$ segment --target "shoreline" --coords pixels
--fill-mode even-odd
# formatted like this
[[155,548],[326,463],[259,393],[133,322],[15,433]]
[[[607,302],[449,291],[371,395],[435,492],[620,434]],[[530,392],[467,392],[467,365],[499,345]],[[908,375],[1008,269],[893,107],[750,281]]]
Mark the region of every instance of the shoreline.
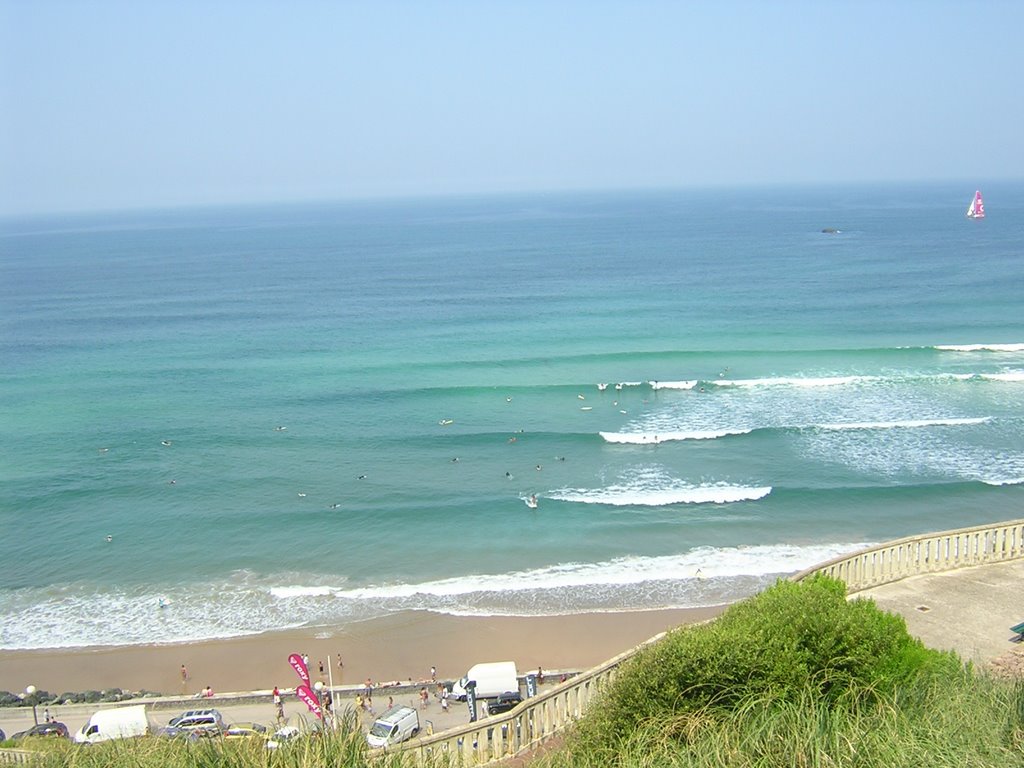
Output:
[[[209,684],[216,693],[293,687],[298,679],[286,660],[290,653],[309,654],[310,678],[328,680],[327,666],[320,676],[319,661],[330,662],[334,685],[355,685],[371,678],[374,683],[429,680],[431,667],[436,667],[438,680],[459,679],[473,663],[513,659],[521,674],[536,669],[591,668],[671,628],[715,618],[727,605],[696,608],[530,617],[464,617],[413,610],[336,628],[316,627],[183,644],[0,651],[0,689],[18,693],[30,684],[54,694],[118,688],[135,691],[145,689],[166,695],[195,694]],[[189,679],[182,685],[181,665],[187,666]],[[339,653],[344,666],[337,666]]]

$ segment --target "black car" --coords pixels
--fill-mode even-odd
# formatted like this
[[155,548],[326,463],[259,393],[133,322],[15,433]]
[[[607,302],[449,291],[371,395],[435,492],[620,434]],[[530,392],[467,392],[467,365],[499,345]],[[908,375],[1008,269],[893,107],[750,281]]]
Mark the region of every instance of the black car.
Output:
[[69,738],[69,733],[67,728],[63,723],[52,721],[38,724],[27,730],[13,734],[12,739],[17,740],[27,737],[40,736],[57,736],[65,738]]
[[489,716],[502,713],[509,711],[522,702],[522,696],[517,692],[506,692],[499,695],[496,699],[485,702],[486,712]]

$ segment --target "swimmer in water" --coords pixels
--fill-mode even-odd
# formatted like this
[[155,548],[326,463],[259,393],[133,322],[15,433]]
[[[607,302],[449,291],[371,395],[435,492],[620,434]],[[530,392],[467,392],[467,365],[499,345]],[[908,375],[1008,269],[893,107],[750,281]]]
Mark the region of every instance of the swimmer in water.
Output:
[[160,443],[164,446],[171,446],[172,444],[173,443],[169,440],[164,440]]
[[107,535],[106,538],[107,543],[112,542],[112,535]]

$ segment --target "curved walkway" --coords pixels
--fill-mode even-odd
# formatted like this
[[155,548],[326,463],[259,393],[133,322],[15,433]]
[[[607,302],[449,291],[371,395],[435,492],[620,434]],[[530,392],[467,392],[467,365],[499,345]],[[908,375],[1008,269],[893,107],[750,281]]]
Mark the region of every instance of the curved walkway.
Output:
[[870,597],[881,609],[904,616],[909,631],[930,647],[945,650],[954,650],[964,659],[983,665],[1013,651],[1024,651],[1008,628],[1024,621],[1024,558],[910,577],[860,591],[855,597]]

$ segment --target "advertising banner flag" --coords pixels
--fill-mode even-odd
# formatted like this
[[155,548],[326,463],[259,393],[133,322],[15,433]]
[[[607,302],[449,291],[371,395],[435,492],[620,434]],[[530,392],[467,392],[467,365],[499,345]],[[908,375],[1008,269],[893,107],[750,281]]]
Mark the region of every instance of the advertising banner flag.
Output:
[[310,683],[310,679],[307,667],[300,655],[296,654],[291,654],[288,658],[289,664],[291,665],[305,685],[308,687]]
[[298,698],[304,702],[312,713],[322,720],[323,716],[321,706],[315,692],[307,685],[303,684],[296,688],[296,694]]

